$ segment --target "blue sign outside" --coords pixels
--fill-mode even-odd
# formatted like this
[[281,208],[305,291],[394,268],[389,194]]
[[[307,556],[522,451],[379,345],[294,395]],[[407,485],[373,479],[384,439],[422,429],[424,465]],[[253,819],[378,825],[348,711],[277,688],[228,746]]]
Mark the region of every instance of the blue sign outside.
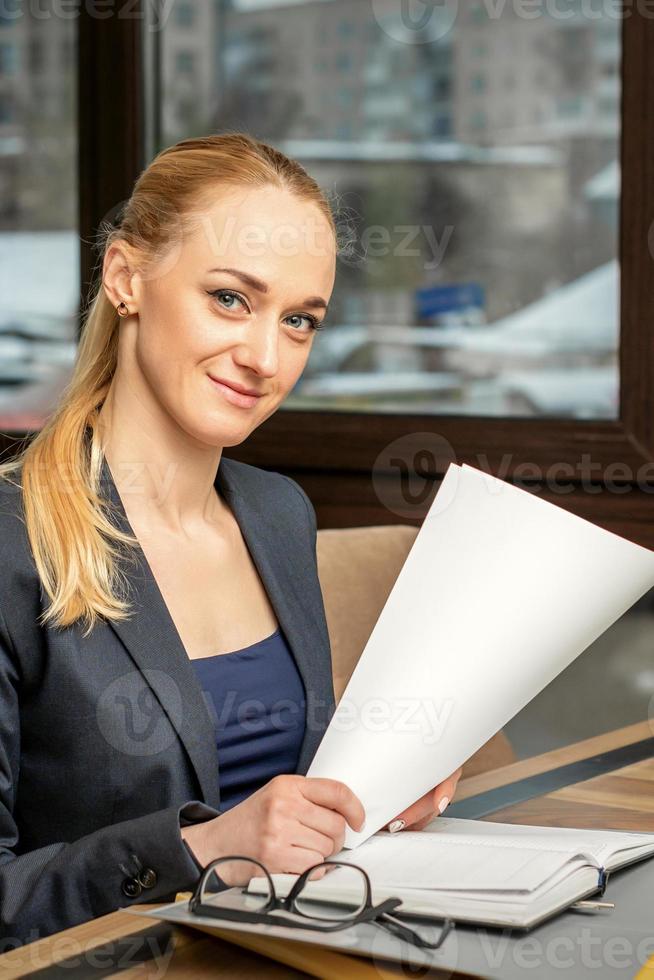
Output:
[[458,284],[427,287],[415,290],[416,312],[419,317],[426,318],[447,313],[461,311],[471,308],[483,309],[485,304],[485,296],[483,287],[478,283],[471,282]]

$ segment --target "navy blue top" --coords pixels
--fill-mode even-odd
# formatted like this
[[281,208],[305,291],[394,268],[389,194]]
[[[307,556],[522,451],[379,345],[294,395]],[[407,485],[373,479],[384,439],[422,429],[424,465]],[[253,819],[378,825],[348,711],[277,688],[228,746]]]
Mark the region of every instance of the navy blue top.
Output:
[[215,721],[220,775],[220,809],[228,809],[241,801],[276,775],[295,771],[305,730],[306,706],[304,686],[283,633],[279,627],[272,635],[241,650],[191,660]]

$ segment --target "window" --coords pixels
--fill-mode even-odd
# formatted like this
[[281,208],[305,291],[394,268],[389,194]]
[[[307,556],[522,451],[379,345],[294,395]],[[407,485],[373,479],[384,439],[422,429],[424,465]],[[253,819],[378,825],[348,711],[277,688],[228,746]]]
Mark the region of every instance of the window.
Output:
[[[75,19],[39,16],[28,3],[0,26],[0,431],[39,428],[69,378],[76,350],[80,258],[77,201],[77,112],[75,94],[75,62],[70,56],[77,35]],[[43,99],[28,70],[35,73],[46,88]]]
[[341,107],[346,108],[350,107],[353,103],[354,99],[353,89],[344,87],[338,90],[338,102]]
[[0,76],[6,77],[15,75],[18,69],[18,48],[16,44],[11,42],[0,42]]
[[[342,82],[355,65],[350,51],[334,50],[331,82],[320,67],[321,58],[297,59],[297,51],[312,45],[316,28],[315,4],[301,1],[291,4],[237,3],[221,21],[205,22],[207,68],[219,82],[209,83],[190,120],[179,113],[177,131],[165,134],[169,142],[203,128],[240,126],[287,149],[346,201],[352,192],[361,206],[357,242],[364,253],[367,226],[384,226],[385,253],[345,265],[330,307],[330,322],[316,340],[308,367],[284,408],[292,409],[453,415],[615,419],[618,411],[618,302],[617,225],[619,186],[601,177],[617,162],[619,142],[619,23],[603,23],[602,46],[578,41],[599,36],[595,28],[556,18],[518,19],[511,11],[490,19],[480,3],[448,25],[438,19],[431,43],[406,44],[407,21],[389,6],[382,21],[366,15],[376,26],[357,98]],[[342,38],[351,31],[339,5],[323,4],[320,11],[322,37]],[[274,87],[272,66],[266,85],[271,101],[263,106],[257,92],[262,57],[278,66],[285,83]],[[500,36],[512,57],[475,72],[475,61]],[[355,160],[334,157],[337,140],[365,140]],[[250,36],[248,51],[237,62],[223,57],[235,37]],[[164,58],[164,118],[175,96]],[[173,47],[181,31],[173,18],[165,26],[165,45]],[[601,88],[609,66],[616,93]],[[406,242],[406,225],[414,229],[413,241]],[[218,113],[213,98],[218,90],[222,98]],[[188,66],[178,52],[177,70]],[[328,86],[334,98],[323,100]],[[601,201],[594,188],[603,186]]]
[[187,51],[179,51],[176,56],[176,69],[178,73],[187,75],[194,73],[195,63],[195,58],[193,52]]
[[452,134],[452,118],[448,115],[443,115],[436,118],[434,134],[437,138],[444,139],[450,138]]
[[195,18],[195,12],[192,3],[186,0],[186,2],[182,2],[178,1],[174,9],[175,19],[177,26],[184,28],[188,28],[193,26]]
[[15,120],[15,97],[10,93],[0,93],[0,123],[13,123]]
[[32,37],[29,43],[29,70],[32,75],[40,74],[44,69],[45,64],[43,39],[39,37]]
[[434,84],[434,97],[435,99],[444,101],[451,100],[452,94],[452,79],[450,75],[441,75],[436,78]]
[[17,19],[20,15],[19,0],[7,0],[0,9],[0,30],[5,28],[14,26]]
[[598,105],[599,111],[601,115],[609,119],[613,119],[618,111],[618,98],[610,95],[600,98]]
[[564,118],[578,118],[583,114],[584,108],[582,97],[578,95],[568,98],[564,98],[559,101],[558,108],[559,115]]

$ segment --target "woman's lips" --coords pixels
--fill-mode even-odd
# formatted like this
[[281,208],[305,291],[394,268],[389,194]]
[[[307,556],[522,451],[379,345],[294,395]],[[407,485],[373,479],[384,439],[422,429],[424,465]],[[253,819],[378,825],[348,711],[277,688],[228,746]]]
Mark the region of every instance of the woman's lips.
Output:
[[251,408],[257,404],[261,396],[241,393],[225,383],[219,381],[208,374],[209,379],[213,386],[223,394],[227,401],[236,406],[244,408]]

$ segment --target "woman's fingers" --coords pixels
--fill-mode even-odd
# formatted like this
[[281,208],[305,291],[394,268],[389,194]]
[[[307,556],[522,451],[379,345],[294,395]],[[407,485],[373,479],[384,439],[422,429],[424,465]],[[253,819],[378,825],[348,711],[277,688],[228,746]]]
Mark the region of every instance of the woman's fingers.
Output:
[[433,791],[430,791],[403,811],[392,821],[388,825],[388,829],[392,832],[396,832],[409,826],[429,815],[433,814],[434,807],[433,800]]
[[432,810],[432,812],[428,814],[424,817],[416,822],[409,825],[405,828],[413,831],[421,830],[429,824],[439,815],[436,812]]
[[360,830],[365,820],[365,812],[359,799],[347,785],[337,780],[319,777],[306,777],[300,785],[301,791],[305,798],[316,804],[338,812],[345,818],[352,829],[356,831]]
[[289,873],[300,874],[308,868],[314,865],[319,864],[324,860],[323,855],[319,852],[311,849],[293,845],[287,850],[284,858],[282,871]]
[[321,860],[330,856],[335,852],[335,848],[334,843],[331,837],[323,834],[307,826],[300,824],[294,836],[294,846],[305,848],[313,852],[318,852],[321,856]]
[[462,771],[461,767],[435,788],[433,795],[436,810],[442,814],[447,806],[454,796]]
[[341,849],[343,845],[347,825],[345,819],[340,813],[305,800],[305,804],[301,810],[299,818],[302,824],[333,840],[333,853]]
[[437,815],[443,813],[454,795],[462,772],[461,767],[400,814],[388,824],[388,831],[397,832],[403,829],[421,829]]

